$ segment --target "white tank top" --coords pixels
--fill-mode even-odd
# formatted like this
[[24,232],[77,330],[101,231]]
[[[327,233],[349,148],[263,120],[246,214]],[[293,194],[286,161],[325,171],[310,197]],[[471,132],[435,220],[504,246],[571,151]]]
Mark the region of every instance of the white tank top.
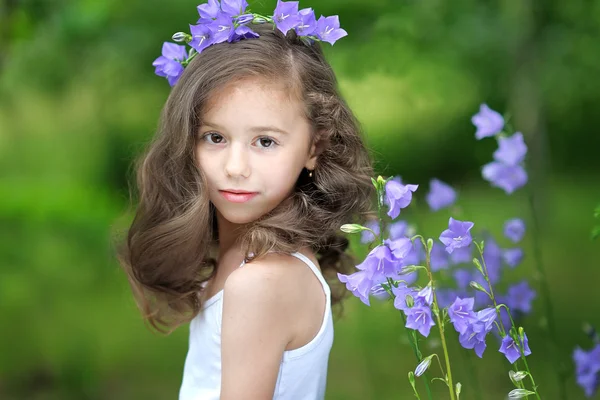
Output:
[[[273,400],[316,400],[323,399],[325,395],[328,361],[334,334],[330,301],[331,295],[330,288],[319,270],[309,258],[298,252],[290,254],[306,263],[315,274],[321,283],[326,296],[326,305],[322,323],[319,331],[311,341],[302,347],[283,353],[275,388]],[[220,396],[221,376],[221,341],[222,303],[223,289],[203,303],[201,312],[191,321],[189,335],[189,348],[185,361],[182,383],[179,394],[179,400],[218,400]],[[244,266],[245,260],[240,266]]]

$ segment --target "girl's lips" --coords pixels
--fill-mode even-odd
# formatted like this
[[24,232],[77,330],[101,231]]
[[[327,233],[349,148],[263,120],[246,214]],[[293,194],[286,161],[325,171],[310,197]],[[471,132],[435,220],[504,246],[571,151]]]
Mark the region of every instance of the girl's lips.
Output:
[[231,202],[238,203],[244,203],[244,202],[248,201],[258,194],[259,193],[234,193],[226,191],[219,191],[220,194],[226,199]]

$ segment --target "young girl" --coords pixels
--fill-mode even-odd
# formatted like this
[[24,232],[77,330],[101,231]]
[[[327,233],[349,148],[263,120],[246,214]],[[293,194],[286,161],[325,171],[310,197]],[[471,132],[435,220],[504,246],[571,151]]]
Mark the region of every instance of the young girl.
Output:
[[[325,40],[331,26],[321,27],[323,35],[303,35],[300,23],[285,30],[276,12],[294,7],[293,2],[279,2],[273,19],[250,14],[259,25],[248,25],[252,30],[235,30],[226,41],[217,42],[217,29],[193,36],[191,44],[197,49],[192,60],[184,59],[185,71],[167,65],[174,57],[156,60],[157,73],[167,77],[174,86],[164,108],[156,137],[138,163],[137,178],[139,205],[120,256],[141,311],[154,328],[168,327],[168,333],[190,320],[189,344],[179,396],[180,400],[243,399],[323,399],[325,391],[328,359],[333,340],[332,305],[340,301],[345,291],[332,292],[324,277],[335,282],[337,272],[346,273],[355,263],[345,252],[348,242],[338,234],[341,224],[362,221],[369,210],[373,193],[371,163],[356,120],[337,90],[336,78],[315,38]],[[206,24],[227,17],[240,23],[246,5],[240,0],[212,0],[198,9]],[[308,11],[296,9],[291,11],[302,21]],[[238,15],[230,16],[232,2],[240,5]],[[214,40],[205,48],[201,40]]]

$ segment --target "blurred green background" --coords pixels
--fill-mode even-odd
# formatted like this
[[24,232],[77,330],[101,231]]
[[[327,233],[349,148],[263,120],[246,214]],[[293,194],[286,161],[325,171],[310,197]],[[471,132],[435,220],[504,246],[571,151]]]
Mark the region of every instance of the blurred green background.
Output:
[[[0,5],[0,359],[0,399],[172,399],[177,397],[187,346],[187,326],[166,337],[150,333],[142,323],[125,279],[115,260],[111,239],[130,222],[127,181],[131,176],[130,164],[152,136],[170,86],[150,67],[165,40],[197,19],[194,1],[4,0]],[[510,197],[481,180],[480,167],[491,159],[495,140],[476,141],[470,119],[482,102],[511,115],[511,125],[523,132],[530,147],[528,158],[541,228],[542,250],[555,309],[561,358],[570,366],[574,346],[592,346],[580,328],[584,320],[600,327],[600,303],[595,299],[600,281],[600,243],[590,241],[594,207],[600,200],[599,136],[600,114],[600,2],[544,0],[302,0],[302,7],[313,6],[317,14],[338,15],[349,36],[325,50],[339,78],[341,89],[364,126],[366,138],[376,157],[379,174],[401,174],[405,181],[421,184],[414,209],[404,213],[419,223],[425,234],[435,237],[444,229],[451,211],[428,212],[422,200],[430,178],[437,177],[457,187],[462,215],[499,236],[504,219],[520,216],[531,222],[525,188]],[[353,297],[347,301],[344,317],[335,323],[336,337],[330,360],[327,399],[412,399],[406,375],[416,364],[398,313],[390,304],[375,302],[369,309]],[[483,361],[456,345],[456,336],[450,332],[455,381],[463,382],[463,399],[499,399],[511,389],[507,363],[491,337]],[[534,301],[534,313],[524,320],[533,354],[527,359],[545,400],[559,398],[539,297]],[[529,234],[525,241],[526,262],[505,276],[503,285],[528,276],[537,290]],[[249,1],[253,11],[271,13],[275,0]],[[569,399],[584,398],[571,375],[568,381]],[[423,346],[424,352],[441,351],[434,334]],[[432,384],[438,398],[447,398],[442,382]],[[353,250],[360,258],[366,251],[354,243]],[[479,381],[479,391],[470,382]]]

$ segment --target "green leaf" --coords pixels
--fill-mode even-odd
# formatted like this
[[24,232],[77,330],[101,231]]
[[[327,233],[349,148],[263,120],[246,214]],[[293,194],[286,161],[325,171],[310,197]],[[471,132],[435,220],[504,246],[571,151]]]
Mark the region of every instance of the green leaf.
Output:
[[373,178],[371,176],[371,180],[374,187],[378,190],[379,190],[379,187],[377,181]]
[[519,399],[530,395],[534,395],[536,393],[525,389],[515,389],[510,392],[509,391],[508,398],[511,399]]
[[409,371],[408,374],[408,379],[411,385],[415,388],[415,378],[414,373],[413,371]]

